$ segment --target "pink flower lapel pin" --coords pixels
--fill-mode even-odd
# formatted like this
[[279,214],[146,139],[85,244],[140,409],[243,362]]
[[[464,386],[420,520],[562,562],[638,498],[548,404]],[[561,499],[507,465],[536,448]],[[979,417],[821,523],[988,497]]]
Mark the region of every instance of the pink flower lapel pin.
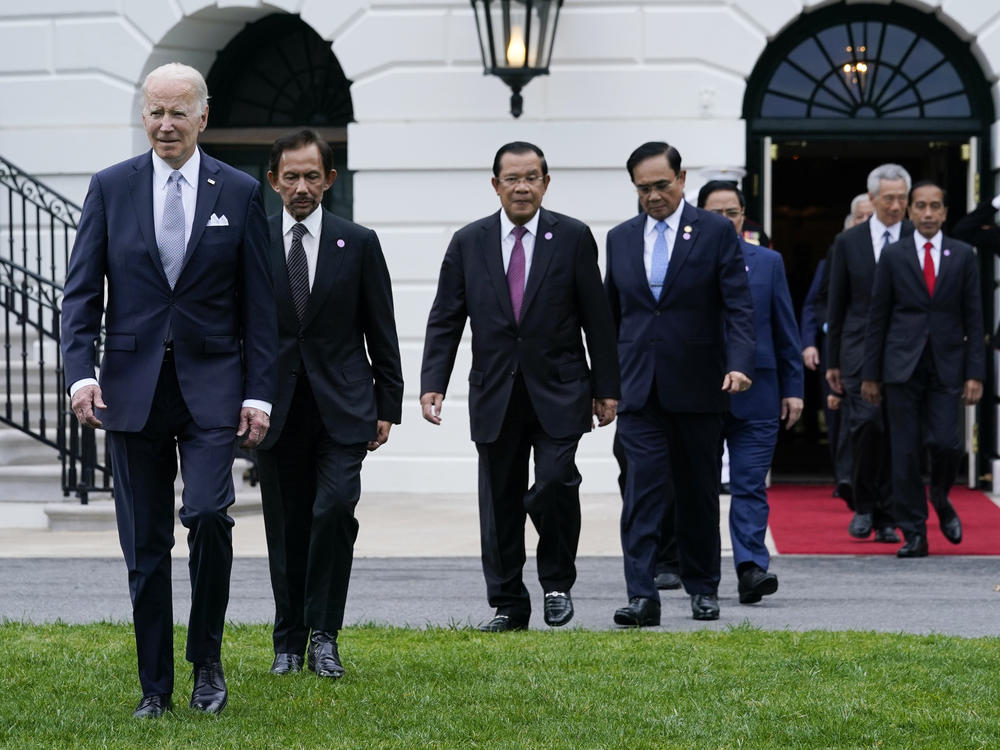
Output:
[[943,253],[945,256],[950,256],[951,253],[950,249],[945,249],[944,248]]
[[548,231],[544,234],[544,238],[547,240],[551,240],[553,237],[552,231]]
[[345,247],[346,243],[344,239],[340,238],[341,239],[338,239],[336,243],[338,247],[343,248]]

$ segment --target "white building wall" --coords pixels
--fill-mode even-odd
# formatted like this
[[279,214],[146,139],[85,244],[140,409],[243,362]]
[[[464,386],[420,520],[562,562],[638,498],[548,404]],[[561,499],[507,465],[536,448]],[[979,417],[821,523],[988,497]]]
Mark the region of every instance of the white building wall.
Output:
[[[524,113],[518,121],[508,116],[509,90],[498,79],[483,76],[471,7],[464,0],[176,0],[5,0],[0,5],[0,154],[80,203],[92,172],[147,148],[138,120],[138,87],[147,70],[169,60],[184,61],[207,73],[216,55],[246,23],[274,12],[297,13],[331,44],[352,85],[356,122],[348,128],[349,166],[355,171],[355,219],[379,231],[393,278],[406,384],[404,423],[393,430],[389,444],[373,455],[364,479],[367,490],[466,492],[475,489],[475,450],[469,441],[466,408],[468,353],[460,353],[439,429],[422,421],[417,403],[423,331],[444,249],[453,230],[499,206],[489,182],[491,158],[499,144],[516,138],[535,142],[545,150],[553,178],[544,204],[590,223],[601,246],[607,229],[635,212],[636,200],[623,165],[628,153],[643,140],[665,139],[680,148],[688,174],[688,194],[696,194],[704,167],[744,167],[746,131],[741,112],[746,80],[765,45],[803,12],[827,4],[829,0],[566,0],[560,18],[550,77],[535,80],[524,89]],[[913,6],[932,13],[970,43],[991,82],[1000,70],[1000,5],[982,0],[907,0]],[[579,453],[585,491],[614,491],[616,470],[610,457],[611,429],[583,438]],[[995,147],[991,167],[1000,168]],[[1000,110],[1000,89],[993,89]]]

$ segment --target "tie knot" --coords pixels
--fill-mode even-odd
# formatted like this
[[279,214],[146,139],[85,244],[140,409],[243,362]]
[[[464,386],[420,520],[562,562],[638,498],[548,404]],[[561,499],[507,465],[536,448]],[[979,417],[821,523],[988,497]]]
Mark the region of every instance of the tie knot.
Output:
[[665,221],[661,220],[655,224],[655,228],[658,233],[664,234],[668,227],[668,225]]
[[522,226],[515,226],[512,231],[513,235],[514,235],[516,240],[521,240],[527,232],[526,227]]
[[179,186],[183,176],[181,172],[177,170],[173,170],[170,174],[168,178],[168,185],[175,185]]
[[306,231],[306,226],[302,223],[297,223],[292,227],[292,232],[293,240],[300,241]]
[[924,244],[924,248],[926,252],[930,252],[933,248],[933,243],[929,241]]

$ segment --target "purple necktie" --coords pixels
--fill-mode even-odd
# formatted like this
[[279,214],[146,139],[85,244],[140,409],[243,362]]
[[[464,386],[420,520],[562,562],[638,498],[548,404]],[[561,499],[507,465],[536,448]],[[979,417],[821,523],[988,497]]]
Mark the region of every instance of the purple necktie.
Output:
[[525,280],[525,254],[522,239],[527,230],[522,226],[515,226],[512,232],[515,238],[507,272],[507,280],[515,321],[519,323],[524,292]]

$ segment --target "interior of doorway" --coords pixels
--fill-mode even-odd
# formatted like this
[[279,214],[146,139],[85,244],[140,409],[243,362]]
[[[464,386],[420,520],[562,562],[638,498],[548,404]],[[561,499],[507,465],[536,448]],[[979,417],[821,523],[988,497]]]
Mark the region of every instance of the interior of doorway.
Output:
[[[836,234],[842,231],[852,198],[866,189],[867,174],[879,164],[891,162],[903,165],[915,180],[932,179],[942,182],[948,191],[950,208],[945,230],[966,213],[968,186],[969,153],[966,139],[942,140],[857,137],[852,139],[775,140],[771,166],[772,221],[770,234],[772,247],[782,254],[797,315],[801,316],[802,305],[818,263],[825,257]],[[806,370],[806,410],[799,426],[780,435],[772,469],[774,480],[833,482],[822,406],[820,374]]]

